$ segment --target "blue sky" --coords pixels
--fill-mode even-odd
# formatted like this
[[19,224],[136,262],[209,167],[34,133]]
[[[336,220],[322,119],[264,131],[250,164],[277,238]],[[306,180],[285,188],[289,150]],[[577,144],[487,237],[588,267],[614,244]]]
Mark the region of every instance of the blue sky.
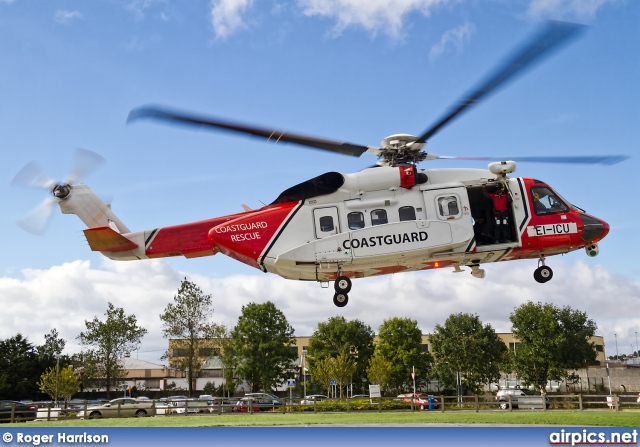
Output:
[[[109,301],[136,315],[149,331],[140,350],[141,358],[157,361],[167,342],[161,338],[158,316],[176,292],[181,278],[188,277],[214,296],[215,317],[233,326],[244,303],[271,300],[283,310],[299,335],[310,335],[317,323],[337,314],[329,291],[313,283],[296,283],[259,272],[220,255],[204,259],[113,263],[88,250],[79,219],[57,212],[43,237],[22,232],[14,223],[45,198],[45,191],[9,187],[12,177],[28,162],[36,159],[50,176],[61,179],[69,172],[75,148],[87,148],[101,154],[109,162],[84,180],[102,197],[112,198],[114,212],[134,231],[240,212],[243,202],[254,208],[271,201],[285,188],[327,171],[354,172],[375,162],[365,154],[360,159],[230,135],[142,121],[126,125],[129,110],[143,105],[157,104],[305,134],[375,146],[382,138],[395,133],[420,134],[546,19],[568,20],[589,25],[586,33],[449,125],[429,141],[429,150],[442,155],[558,155],[627,154],[633,158],[613,167],[521,164],[516,175],[544,179],[570,201],[611,224],[611,232],[601,245],[601,255],[593,260],[578,252],[548,260],[555,273],[553,281],[541,286],[532,279],[535,260],[487,266],[487,279],[453,278],[448,271],[397,275],[356,281],[349,305],[340,312],[348,318],[359,318],[376,329],[385,317],[410,316],[427,332],[453,312],[476,313],[500,332],[510,331],[509,312],[528,299],[570,306],[587,312],[597,322],[610,354],[630,352],[640,325],[640,273],[633,248],[640,218],[634,180],[640,168],[637,147],[640,136],[640,28],[640,3],[629,0],[525,0],[518,1],[430,0],[313,0],[281,1],[221,0],[180,2],[169,0],[52,1],[0,0],[0,146],[3,156],[0,178],[4,183],[0,269],[0,339],[22,332],[38,345],[53,326],[68,340],[70,352],[85,321],[103,315]],[[436,161],[430,167],[466,166],[484,168],[486,163]]]

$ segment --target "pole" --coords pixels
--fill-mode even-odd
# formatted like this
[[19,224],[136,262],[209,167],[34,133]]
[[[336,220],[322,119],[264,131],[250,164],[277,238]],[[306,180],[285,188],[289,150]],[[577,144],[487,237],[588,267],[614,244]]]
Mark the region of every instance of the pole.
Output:
[[304,349],[302,351],[302,364],[303,384],[303,399],[306,399],[306,356],[308,351]]
[[59,362],[60,354],[56,354],[57,363],[56,364],[56,373],[55,400],[55,404],[57,407],[58,403],[58,399],[59,381]]
[[638,357],[640,357],[640,349],[638,349],[638,331],[636,331],[636,363],[638,363]]
[[460,371],[457,371],[456,379],[457,391],[457,395],[458,405],[459,407],[462,402],[462,397],[461,393],[462,391],[461,380],[461,375]]
[[415,368],[413,365],[412,369],[412,373],[413,387],[413,394],[415,400],[416,387],[415,384]]
[[617,343],[617,334],[614,333],[616,348],[616,361],[619,361],[618,344]]

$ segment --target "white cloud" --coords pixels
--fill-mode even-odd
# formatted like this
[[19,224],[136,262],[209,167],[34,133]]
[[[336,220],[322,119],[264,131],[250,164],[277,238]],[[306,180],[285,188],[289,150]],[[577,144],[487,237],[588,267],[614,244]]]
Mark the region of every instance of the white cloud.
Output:
[[217,39],[224,39],[242,29],[246,28],[246,24],[243,18],[243,14],[253,6],[253,0],[211,0],[210,5],[211,9],[210,13],[211,23]]
[[497,332],[510,332],[509,314],[518,306],[530,300],[571,307],[585,312],[599,325],[598,333],[608,340],[607,352],[612,355],[615,332],[621,353],[628,351],[640,324],[640,316],[632,310],[640,307],[640,284],[613,274],[601,266],[579,262],[567,265],[559,258],[549,258],[547,264],[554,268],[554,279],[548,283],[539,285],[533,279],[534,260],[486,265],[487,277],[483,280],[472,278],[468,272],[455,274],[449,269],[428,272],[406,273],[355,280],[348,305],[340,310],[332,304],[332,287],[324,290],[315,283],[290,281],[273,275],[238,275],[225,278],[216,278],[185,274],[176,270],[166,261],[116,262],[107,260],[97,269],[87,261],[77,261],[41,270],[23,270],[20,278],[0,277],[0,301],[4,307],[0,315],[0,339],[11,337],[20,332],[36,345],[44,343],[44,336],[54,327],[67,341],[67,353],[79,352],[76,336],[85,329],[84,322],[95,317],[103,318],[109,302],[138,317],[138,322],[149,331],[142,341],[139,358],[157,363],[167,347],[167,340],[162,337],[159,315],[172,300],[185,276],[196,283],[204,292],[213,296],[215,321],[233,327],[240,315],[242,306],[251,302],[273,301],[300,335],[311,335],[318,323],[336,315],[365,322],[376,332],[384,320],[395,316],[415,318],[423,332],[428,333],[451,314],[460,312],[477,314],[484,323],[490,323]]
[[402,38],[403,30],[406,26],[406,16],[415,11],[429,17],[433,8],[450,2],[450,0],[397,0],[393,1],[383,0],[297,0],[298,5],[306,16],[317,16],[330,18],[335,20],[334,32],[338,34],[350,27],[360,27],[374,34],[381,32],[395,39]]
[[447,31],[442,35],[440,42],[432,47],[430,51],[430,58],[433,59],[439,56],[449,49],[455,49],[459,54],[463,51],[465,44],[469,41],[471,36],[475,31],[475,26],[468,22],[455,28]]
[[528,10],[528,14],[533,17],[552,16],[556,18],[564,16],[593,17],[596,13],[598,9],[607,4],[616,2],[620,0],[531,0]]
[[64,24],[68,24],[75,20],[83,18],[83,14],[78,11],[57,10],[54,16],[55,23]]
[[[166,5],[168,0],[131,0],[126,2],[125,7],[126,10],[133,14],[136,20],[141,20],[145,17],[147,10],[156,5]],[[168,16],[165,12],[161,12],[159,16],[161,20],[166,21],[168,20]]]
[[[297,0],[296,4],[303,14],[310,17],[325,17],[336,21],[333,31],[336,35],[351,27],[362,28],[374,34],[383,33],[388,35],[395,39],[403,37],[407,15],[416,11],[428,17],[434,7],[451,2],[453,0],[397,0],[393,1],[383,0]],[[245,16],[254,4],[254,0],[211,0],[211,22],[216,38],[223,39],[247,27]],[[278,15],[283,9],[282,4],[276,4],[271,10],[271,15]]]

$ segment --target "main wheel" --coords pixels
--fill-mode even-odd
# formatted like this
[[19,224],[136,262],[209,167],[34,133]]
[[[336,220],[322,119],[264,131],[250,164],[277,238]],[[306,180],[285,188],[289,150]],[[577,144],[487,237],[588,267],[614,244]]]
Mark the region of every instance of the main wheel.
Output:
[[141,409],[142,410],[137,410],[135,414],[136,417],[144,417],[148,414],[147,413],[146,411]]
[[335,293],[333,299],[334,304],[338,307],[345,307],[348,302],[348,295],[345,293]]
[[93,419],[97,419],[102,417],[102,414],[98,411],[94,411],[90,413],[89,417]]
[[346,294],[349,293],[352,287],[352,283],[350,279],[348,277],[344,276],[338,276],[335,281],[334,286],[335,291],[338,293],[342,293]]
[[534,271],[534,278],[537,282],[541,283],[545,283],[552,279],[553,275],[553,272],[551,268],[547,266],[541,266]]

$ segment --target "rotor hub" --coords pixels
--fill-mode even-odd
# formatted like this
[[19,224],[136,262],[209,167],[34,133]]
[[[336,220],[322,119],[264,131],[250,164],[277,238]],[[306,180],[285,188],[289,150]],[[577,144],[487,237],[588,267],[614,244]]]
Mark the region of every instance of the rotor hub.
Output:
[[57,183],[52,187],[51,192],[54,197],[58,199],[64,199],[68,197],[71,191],[71,186],[68,184]]
[[408,164],[416,164],[426,159],[429,155],[421,151],[425,144],[422,142],[417,143],[418,137],[408,134],[395,134],[385,138],[381,142],[380,157],[386,165],[393,166]]

